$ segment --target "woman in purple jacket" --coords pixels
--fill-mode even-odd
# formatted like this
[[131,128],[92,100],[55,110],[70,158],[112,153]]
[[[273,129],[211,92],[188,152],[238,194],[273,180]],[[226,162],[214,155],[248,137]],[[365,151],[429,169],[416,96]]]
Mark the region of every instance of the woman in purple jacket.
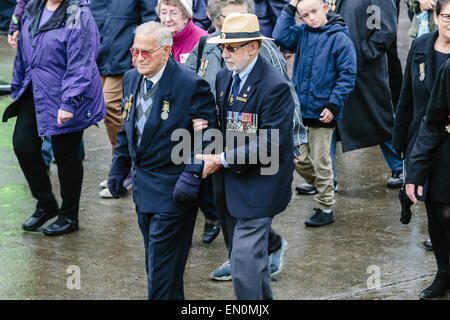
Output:
[[[105,115],[105,107],[96,59],[100,46],[98,30],[88,6],[90,0],[31,0],[25,8],[14,67],[11,87],[13,103],[5,110],[3,117],[4,123],[9,118],[17,116],[13,137],[14,150],[33,196],[37,199],[36,209],[32,215],[23,225],[24,230],[35,230],[54,217],[58,216],[57,220],[43,230],[45,235],[59,235],[78,230],[78,214],[83,174],[83,169],[79,151],[79,147],[84,129],[102,120]],[[58,168],[62,203],[59,209],[54,196],[41,152],[42,137],[51,136],[54,153]]]

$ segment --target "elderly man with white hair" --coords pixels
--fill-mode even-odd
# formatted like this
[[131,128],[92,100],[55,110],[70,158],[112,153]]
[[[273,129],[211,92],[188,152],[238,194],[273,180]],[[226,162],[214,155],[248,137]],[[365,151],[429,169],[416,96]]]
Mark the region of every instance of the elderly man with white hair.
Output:
[[148,279],[148,299],[184,299],[183,275],[192,237],[197,212],[199,191],[201,183],[202,164],[195,164],[193,160],[188,164],[175,164],[171,156],[172,150],[179,142],[170,140],[172,132],[177,129],[184,129],[192,133],[192,119],[205,117],[213,124],[215,119],[215,102],[208,83],[174,60],[171,55],[172,37],[170,30],[158,22],[148,22],[137,27],[133,44],[130,51],[135,59],[136,67],[125,74],[123,84],[122,115],[124,119],[123,129],[118,133],[117,144],[108,178],[108,186],[113,196],[118,197],[121,192],[123,180],[132,169],[133,192],[140,229],[143,235]]

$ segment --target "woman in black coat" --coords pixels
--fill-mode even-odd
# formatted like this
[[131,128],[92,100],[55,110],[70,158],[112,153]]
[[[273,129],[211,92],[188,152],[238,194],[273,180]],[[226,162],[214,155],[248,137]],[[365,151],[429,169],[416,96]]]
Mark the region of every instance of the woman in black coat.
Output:
[[[437,72],[444,62],[449,58],[450,46],[450,34],[446,29],[448,25],[440,15],[443,14],[443,8],[447,6],[450,2],[449,0],[442,0],[437,2],[436,7],[436,22],[441,30],[426,34],[414,40],[409,53],[405,71],[401,94],[395,117],[392,146],[402,158],[408,158],[417,136],[419,129],[421,120],[425,114],[426,110]],[[429,239],[423,243],[429,248]]]
[[[424,196],[428,219],[428,227],[438,268],[436,276],[431,286],[425,289],[420,295],[420,299],[430,299],[441,296],[450,291],[450,263],[449,259],[450,245],[450,60],[447,60],[440,70],[435,82],[425,116],[422,121],[416,140],[409,158],[408,172],[406,180],[406,192],[409,198],[415,203],[417,202],[416,191],[418,196]],[[448,17],[450,20],[450,3],[446,5]],[[423,186],[429,184],[425,193]]]

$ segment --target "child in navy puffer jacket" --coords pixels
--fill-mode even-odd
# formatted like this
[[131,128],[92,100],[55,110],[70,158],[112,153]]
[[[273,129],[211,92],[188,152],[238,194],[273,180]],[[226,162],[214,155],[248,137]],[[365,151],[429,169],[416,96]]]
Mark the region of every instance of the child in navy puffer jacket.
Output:
[[[308,144],[302,146],[301,155],[296,163],[296,171],[318,192],[314,199],[318,202],[319,208],[314,208],[315,214],[304,223],[308,226],[320,226],[333,222],[334,218],[332,208],[335,203],[332,166],[329,155],[331,140],[337,120],[342,117],[342,110],[346,99],[353,89],[356,76],[357,65],[355,48],[348,34],[348,30],[341,16],[332,13],[328,14],[329,6],[321,0],[291,0],[290,4],[285,7],[277,22],[273,34],[276,41],[285,47],[295,52],[293,75],[292,80],[295,86],[302,108],[303,121],[308,131]],[[296,11],[304,24],[292,26]]]

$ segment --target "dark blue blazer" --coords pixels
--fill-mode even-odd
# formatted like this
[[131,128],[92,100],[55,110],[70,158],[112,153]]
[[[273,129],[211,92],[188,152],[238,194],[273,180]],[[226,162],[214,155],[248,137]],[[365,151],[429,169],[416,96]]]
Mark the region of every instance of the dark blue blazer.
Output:
[[[219,111],[219,121],[224,140],[226,140],[226,111],[250,113],[258,115],[258,129],[279,129],[279,141],[272,141],[279,149],[279,156],[274,160],[279,162],[279,169],[274,175],[261,175],[261,168],[265,166],[259,157],[256,164],[250,164],[248,155],[253,143],[256,150],[266,145],[258,131],[258,139],[236,148],[227,149],[225,153],[225,159],[231,167],[227,169],[222,169],[212,178],[215,184],[216,200],[221,197],[225,198],[227,209],[234,218],[246,219],[272,217],[285,210],[292,196],[291,186],[293,178],[293,138],[292,133],[294,105],[289,86],[282,74],[263,58],[259,56],[257,61],[249,75],[232,107],[226,106],[232,82],[232,72],[225,68],[219,71],[216,80],[216,94]],[[247,158],[247,163],[241,164],[232,162],[240,156]]]
[[[131,167],[133,176],[133,196],[139,213],[175,212],[182,211],[195,207],[198,203],[190,203],[178,204],[173,202],[173,193],[174,187],[180,175],[184,171],[195,172],[201,175],[203,164],[174,164],[171,159],[172,149],[181,141],[171,141],[172,132],[177,129],[187,129],[190,133],[189,143],[193,146],[192,118],[203,118],[213,125],[216,112],[214,98],[207,82],[202,79],[190,70],[177,62],[171,57],[168,61],[157,89],[150,114],[145,125],[140,144],[138,148],[134,145],[133,138],[135,127],[135,118],[136,98],[142,77],[135,68],[125,73],[123,81],[123,95],[124,99],[131,97],[132,104],[129,112],[129,116],[124,119],[123,128],[118,134],[110,174],[119,174],[126,177]],[[162,120],[161,115],[164,101],[169,102],[170,109],[168,120]],[[192,146],[192,153],[184,156],[192,158],[194,154]]]

